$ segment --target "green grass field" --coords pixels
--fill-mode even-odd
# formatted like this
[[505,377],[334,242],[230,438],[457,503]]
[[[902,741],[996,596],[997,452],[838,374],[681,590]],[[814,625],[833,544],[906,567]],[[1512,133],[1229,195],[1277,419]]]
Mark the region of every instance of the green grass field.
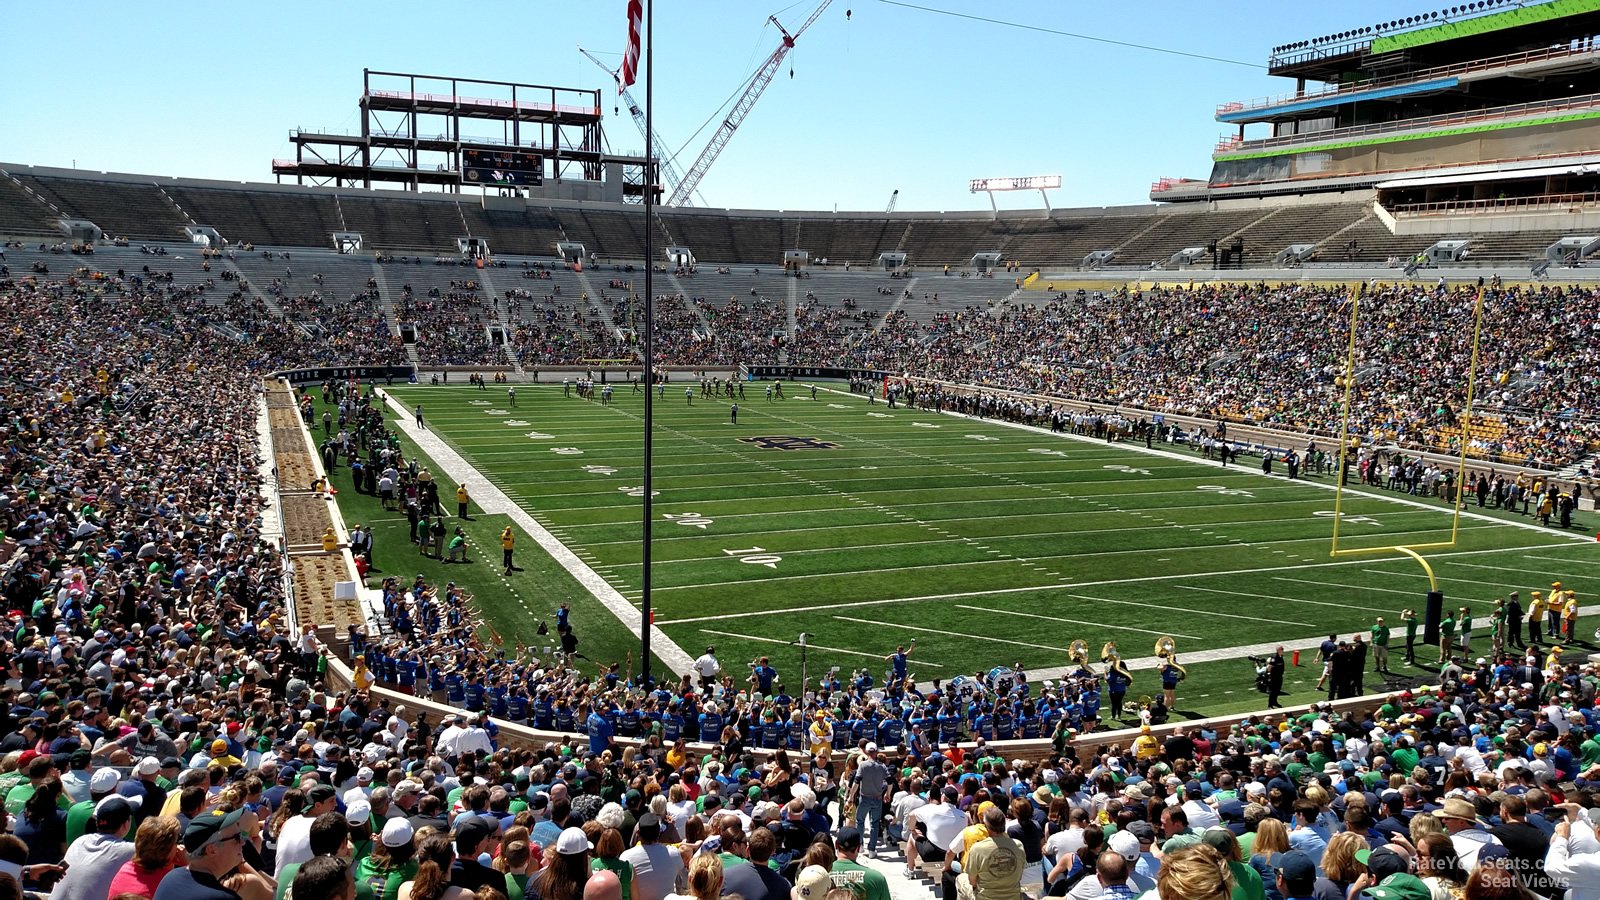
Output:
[[[713,643],[729,670],[767,654],[791,684],[799,679],[798,634],[810,634],[809,672],[867,667],[881,677],[884,655],[915,637],[912,671],[924,682],[1020,661],[1032,670],[1063,666],[1070,641],[1082,637],[1094,650],[1115,639],[1127,657],[1148,656],[1158,635],[1173,635],[1191,675],[1179,692],[1179,710],[1215,713],[1260,706],[1261,696],[1250,691],[1251,665],[1229,649],[1364,630],[1381,614],[1397,627],[1401,607],[1421,608],[1428,581],[1415,561],[1392,554],[1330,560],[1332,478],[1263,478],[1256,458],[1225,469],[1180,447],[1161,452],[886,406],[824,387],[814,402],[792,384],[788,401],[767,403],[756,384],[731,425],[727,401],[686,400],[676,384],[656,406],[653,602],[658,626],[693,657]],[[515,409],[508,408],[504,388],[400,386],[391,391],[409,409],[422,402],[430,428],[630,600],[641,597],[642,396],[621,385],[611,406],[563,395],[560,386],[520,385]],[[1461,518],[1457,547],[1426,552],[1450,606],[1471,605],[1476,619],[1475,650],[1487,648],[1491,601],[1509,591],[1541,589],[1558,577],[1585,597],[1600,584],[1600,558],[1582,532],[1518,527],[1531,519],[1494,512]],[[492,537],[502,523],[485,521],[475,528],[481,565],[444,567],[476,587],[500,633],[520,636],[560,598],[583,599],[575,622],[593,651],[614,651],[628,640],[600,605],[574,595],[574,583],[523,541],[516,603],[501,595]],[[1448,541],[1452,516],[1445,503],[1382,493],[1345,497],[1342,547]],[[1315,700],[1308,664],[1290,674],[1291,702]],[[1141,672],[1131,693],[1155,693],[1154,673]],[[832,445],[810,449],[774,449],[798,443]]]

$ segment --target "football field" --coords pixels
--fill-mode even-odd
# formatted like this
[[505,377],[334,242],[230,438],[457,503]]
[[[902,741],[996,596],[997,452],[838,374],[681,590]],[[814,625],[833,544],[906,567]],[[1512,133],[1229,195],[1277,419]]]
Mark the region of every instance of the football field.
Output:
[[[911,670],[922,682],[1020,662],[1032,671],[1062,667],[1073,639],[1086,640],[1097,662],[1103,643],[1115,640],[1127,658],[1149,657],[1156,638],[1171,635],[1191,676],[1180,690],[1178,709],[1211,712],[1259,704],[1246,655],[1280,642],[1304,645],[1332,632],[1363,632],[1384,615],[1402,644],[1401,608],[1421,608],[1429,580],[1416,561],[1390,553],[1329,559],[1334,499],[1331,475],[1297,480],[1261,475],[1258,457],[1225,468],[1183,447],[1146,448],[924,411],[889,408],[825,386],[813,401],[802,383],[785,384],[790,399],[766,402],[755,382],[732,423],[728,400],[685,399],[683,384],[673,384],[656,404],[653,599],[656,624],[692,657],[713,643],[729,672],[766,654],[794,688],[801,668],[798,635],[808,633],[808,673],[866,667],[881,679],[884,655],[915,639]],[[631,603],[641,598],[642,396],[623,383],[610,405],[565,395],[559,386],[519,385],[513,408],[503,387],[409,386],[389,390],[409,410],[422,403],[429,428]],[[1470,606],[1476,620],[1474,650],[1487,649],[1491,603],[1511,590],[1540,590],[1561,579],[1585,601],[1600,584],[1600,562],[1585,513],[1571,532],[1538,527],[1531,518],[1467,507],[1453,548],[1426,551],[1449,607]],[[1358,487],[1345,495],[1341,547],[1448,541],[1452,511],[1441,501]],[[1317,677],[1309,667],[1291,672],[1291,691],[1305,691]],[[1158,691],[1153,672],[1139,672],[1130,696]]]

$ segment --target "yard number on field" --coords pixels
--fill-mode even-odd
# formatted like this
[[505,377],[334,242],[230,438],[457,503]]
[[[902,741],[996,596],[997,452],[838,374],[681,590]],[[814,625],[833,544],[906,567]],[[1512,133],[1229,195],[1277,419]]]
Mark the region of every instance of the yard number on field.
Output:
[[1371,517],[1346,514],[1341,516],[1338,512],[1331,510],[1320,510],[1312,512],[1314,516],[1331,518],[1340,517],[1341,521],[1352,524],[1364,524],[1377,525],[1382,524],[1377,520]]
[[1142,475],[1148,476],[1152,474],[1149,470],[1120,464],[1108,464],[1103,466],[1104,469],[1119,471],[1127,474]]
[[581,449],[573,447],[557,447],[552,448],[552,452],[561,455],[581,455],[584,453]]
[[[628,496],[642,498],[645,494],[644,486],[622,486],[617,488],[618,492],[625,492]],[[651,490],[650,495],[651,497],[659,496],[660,491]]]
[[737,558],[743,563],[761,565],[773,569],[777,568],[777,563],[781,561],[782,557],[778,555],[767,553],[764,548],[752,547],[753,548],[735,550],[726,548],[723,553]]
[[616,474],[618,470],[614,467],[599,465],[591,465],[584,465],[582,470],[590,474],[607,476]]
[[714,520],[694,512],[685,512],[677,514],[667,513],[663,514],[663,518],[683,526],[695,527],[705,530]]
[[1221,485],[1200,485],[1196,490],[1211,492],[1223,496],[1231,496],[1254,497],[1253,492],[1246,490],[1229,488]]
[[1066,458],[1068,454],[1062,450],[1041,448],[1030,448],[1027,452],[1043,455],[1048,455]]

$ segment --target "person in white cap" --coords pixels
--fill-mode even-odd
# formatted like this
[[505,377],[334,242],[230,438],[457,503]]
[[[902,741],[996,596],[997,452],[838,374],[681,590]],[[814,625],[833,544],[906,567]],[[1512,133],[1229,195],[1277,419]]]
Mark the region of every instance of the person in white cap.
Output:
[[[385,900],[396,897],[401,885],[414,878],[419,865],[415,858],[414,831],[412,824],[405,817],[394,817],[386,822],[370,854],[361,858],[356,867],[356,882],[374,886],[374,895]],[[376,886],[382,883],[381,892]]]
[[812,865],[804,868],[799,874],[791,893],[791,900],[824,900],[832,887],[832,881],[828,870],[819,865]]
[[370,802],[371,786],[374,776],[374,772],[369,766],[362,766],[357,772],[355,780],[356,784],[344,791],[341,795],[343,802],[347,807],[358,802],[365,803]]
[[847,803],[853,800],[856,805],[855,827],[864,833],[868,833],[866,825],[870,825],[870,837],[868,841],[869,856],[876,856],[883,834],[884,807],[891,785],[888,768],[879,760],[879,751],[876,744],[868,742],[848,788]]

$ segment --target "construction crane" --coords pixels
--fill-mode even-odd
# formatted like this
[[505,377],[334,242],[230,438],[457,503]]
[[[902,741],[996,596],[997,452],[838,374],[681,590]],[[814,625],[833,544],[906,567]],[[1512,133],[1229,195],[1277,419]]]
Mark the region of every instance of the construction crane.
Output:
[[[682,178],[669,155],[663,155],[664,143],[658,133],[652,132],[648,127],[648,121],[641,107],[622,83],[619,75],[588,51],[579,46],[579,51],[592,62],[612,77],[617,84],[622,99],[628,107],[641,136],[646,138],[652,146],[657,157],[660,173],[668,189],[673,189],[682,182]],[[683,202],[677,205],[688,206],[693,205],[686,196]]]
[[895,189],[892,193],[885,209],[885,213],[891,213],[895,211],[898,202],[899,190]]
[[792,35],[774,16],[769,16],[769,21],[782,33],[782,42],[749,79],[728,115],[723,121],[667,200],[668,205],[678,206],[685,205],[710,167],[726,146],[776,74],[781,64],[798,39],[820,16],[833,0],[823,0]]

